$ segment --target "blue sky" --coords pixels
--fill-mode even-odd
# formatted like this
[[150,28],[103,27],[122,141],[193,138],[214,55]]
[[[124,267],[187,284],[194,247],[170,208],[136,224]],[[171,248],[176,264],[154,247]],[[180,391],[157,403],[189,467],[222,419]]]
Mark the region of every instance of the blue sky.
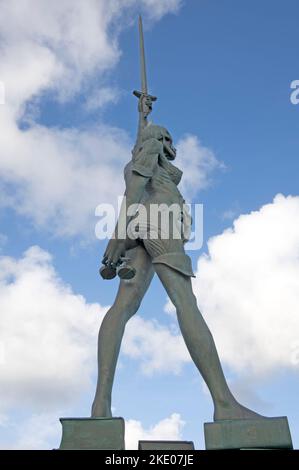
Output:
[[[59,416],[88,416],[95,386],[97,329],[108,305],[112,304],[118,281],[103,282],[96,273],[106,242],[94,238],[96,204],[115,200],[123,192],[122,167],[129,160],[136,133],[137,103],[131,91],[139,87],[137,12],[143,12],[150,93],[157,95],[152,120],[169,128],[179,149],[177,163],[184,171],[188,198],[204,205],[204,244],[202,250],[189,252],[198,276],[193,286],[203,313],[215,336],[226,374],[237,397],[247,405],[268,416],[288,415],[295,447],[299,446],[298,409],[299,320],[298,313],[299,235],[298,230],[299,202],[298,193],[299,107],[290,102],[291,82],[299,78],[297,53],[299,5],[295,0],[282,1],[185,0],[104,2],[93,0],[73,2],[40,2],[33,16],[29,14],[35,0],[2,2],[0,42],[4,57],[0,73],[6,92],[6,103],[0,106],[1,135],[0,140],[0,293],[2,339],[0,431],[1,447],[54,448],[60,441]],[[115,413],[127,419],[129,446],[140,438],[180,438],[194,441],[197,448],[203,448],[203,422],[212,420],[212,403],[196,370],[183,347],[173,311],[165,312],[166,294],[155,278],[136,319],[132,320],[125,338],[115,382],[113,401]],[[38,426],[40,437],[31,433]],[[33,434],[26,440],[23,434]]]

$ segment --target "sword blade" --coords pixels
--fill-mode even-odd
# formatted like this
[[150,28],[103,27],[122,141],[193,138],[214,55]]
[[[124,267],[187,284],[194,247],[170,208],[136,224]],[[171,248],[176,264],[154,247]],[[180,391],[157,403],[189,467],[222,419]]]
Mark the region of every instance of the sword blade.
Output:
[[145,58],[144,42],[143,29],[142,19],[140,15],[139,16],[139,32],[140,52],[140,62],[141,82],[141,89],[143,94],[148,94],[147,85],[146,67]]

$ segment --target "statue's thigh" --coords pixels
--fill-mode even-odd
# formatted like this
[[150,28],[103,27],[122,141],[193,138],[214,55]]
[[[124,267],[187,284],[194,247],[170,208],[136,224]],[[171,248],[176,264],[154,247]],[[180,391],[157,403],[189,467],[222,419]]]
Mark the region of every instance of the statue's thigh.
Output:
[[135,275],[132,279],[126,280],[120,280],[120,283],[118,292],[118,296],[132,297],[132,299],[141,301],[147,290],[155,272],[152,263],[151,258],[143,246],[141,245],[126,252],[126,257],[130,259],[130,266],[134,267],[136,271]]

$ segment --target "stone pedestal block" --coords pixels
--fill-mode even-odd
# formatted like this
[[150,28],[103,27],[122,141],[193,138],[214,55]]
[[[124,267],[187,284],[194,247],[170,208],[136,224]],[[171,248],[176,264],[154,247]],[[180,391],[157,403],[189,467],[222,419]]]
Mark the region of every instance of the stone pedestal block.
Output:
[[225,420],[221,420],[211,423],[205,423],[204,428],[206,448],[208,450],[241,449],[292,449],[292,442],[287,417],[273,417],[275,418],[253,419]]
[[70,450],[74,449],[81,450],[125,450],[124,435],[124,422],[123,418],[61,418],[60,421],[62,425],[62,438],[60,446],[60,450]]

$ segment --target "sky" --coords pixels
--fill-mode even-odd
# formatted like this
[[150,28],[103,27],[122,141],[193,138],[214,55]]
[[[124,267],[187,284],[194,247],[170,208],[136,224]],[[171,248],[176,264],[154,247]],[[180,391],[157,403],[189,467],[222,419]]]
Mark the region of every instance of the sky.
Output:
[[[59,447],[61,433],[60,417],[89,417],[97,375],[96,350],[98,328],[117,291],[118,280],[103,281],[97,273],[107,241],[95,238],[96,206],[107,202],[115,205],[124,188],[123,167],[129,160],[136,136],[138,102],[131,92],[140,86],[137,17],[143,15],[147,60],[149,91],[158,97],[150,119],[169,128],[178,150],[176,164],[185,172],[180,187],[187,201],[203,205],[203,247],[189,252],[196,276],[192,284],[201,310],[213,333],[229,385],[238,400],[265,416],[288,416],[294,447],[299,448],[299,178],[299,93],[298,24],[299,4],[294,0],[78,0],[0,0],[0,378],[0,447],[6,449],[50,449]],[[193,440],[197,449],[204,448],[203,423],[212,421],[212,404],[208,391],[189,356],[178,328],[174,308],[155,277],[136,316],[128,322],[117,368],[113,397],[113,413],[126,419],[126,448],[137,448],[139,439]]]

